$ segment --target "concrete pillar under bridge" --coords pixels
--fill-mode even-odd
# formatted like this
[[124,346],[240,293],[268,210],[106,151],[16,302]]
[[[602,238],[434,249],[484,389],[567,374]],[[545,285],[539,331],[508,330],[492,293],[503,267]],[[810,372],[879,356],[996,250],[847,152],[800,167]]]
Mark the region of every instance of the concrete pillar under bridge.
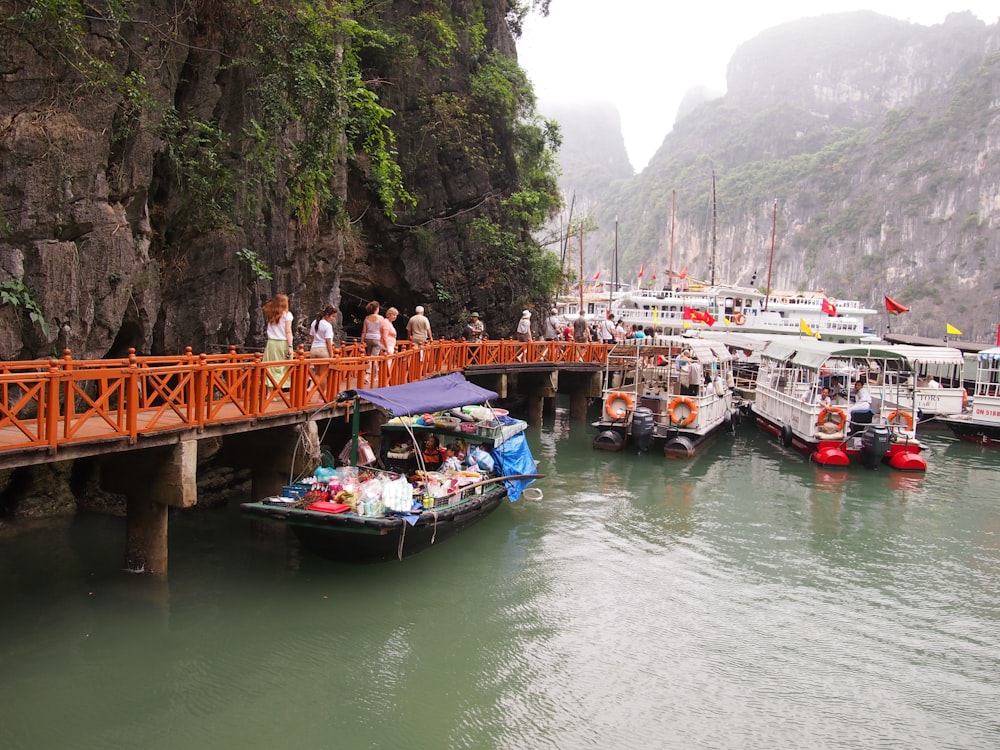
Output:
[[168,570],[168,509],[172,507],[187,508],[197,503],[197,440],[182,440],[178,444],[119,452],[103,456],[100,461],[101,487],[107,491],[125,495],[127,512],[126,525],[125,566],[129,571],[164,577]]
[[311,472],[320,464],[321,450],[317,421],[310,420],[299,424],[287,425],[229,435],[224,438],[224,453],[226,462],[251,469],[251,499],[257,501],[268,497],[281,496],[283,487],[292,479]]
[[565,371],[560,374],[560,392],[568,394],[570,403],[570,420],[581,421],[586,419],[589,400],[595,398],[600,399],[603,395],[603,374],[599,372],[585,372]]

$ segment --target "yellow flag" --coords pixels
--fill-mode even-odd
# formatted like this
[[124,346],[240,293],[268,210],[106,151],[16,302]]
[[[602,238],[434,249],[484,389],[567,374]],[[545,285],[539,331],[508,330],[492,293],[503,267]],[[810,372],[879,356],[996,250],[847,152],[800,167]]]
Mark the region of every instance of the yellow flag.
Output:
[[946,335],[962,335],[961,331],[949,323],[946,326]]
[[653,322],[654,326],[658,325],[658,308],[654,306],[653,311]]
[[808,323],[804,319],[800,318],[800,332],[812,337],[819,339],[821,338],[820,334],[812,330]]

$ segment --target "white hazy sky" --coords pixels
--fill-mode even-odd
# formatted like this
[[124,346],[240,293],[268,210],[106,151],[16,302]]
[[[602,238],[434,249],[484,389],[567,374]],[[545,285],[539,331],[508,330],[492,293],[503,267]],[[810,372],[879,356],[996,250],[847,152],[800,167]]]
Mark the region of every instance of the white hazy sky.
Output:
[[615,103],[621,115],[626,147],[634,169],[641,171],[669,133],[684,92],[700,83],[725,92],[726,65],[737,47],[769,27],[804,17],[864,9],[928,26],[942,23],[949,13],[968,10],[987,23],[995,23],[1000,15],[1000,5],[994,0],[818,0],[808,3],[774,0],[753,3],[746,0],[697,0],[677,4],[664,0],[552,0],[549,17],[529,16],[517,47],[520,62],[532,81],[540,101],[609,101]]

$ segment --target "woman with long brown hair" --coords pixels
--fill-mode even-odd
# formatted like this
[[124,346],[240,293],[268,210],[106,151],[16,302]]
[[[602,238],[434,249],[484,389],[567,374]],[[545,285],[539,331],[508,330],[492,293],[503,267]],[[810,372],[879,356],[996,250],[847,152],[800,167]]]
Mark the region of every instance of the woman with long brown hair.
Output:
[[[293,345],[292,322],[294,317],[289,308],[289,299],[287,295],[279,293],[262,306],[267,326],[267,341],[264,352],[264,361],[282,361],[290,359],[293,353]],[[270,374],[266,384],[268,388],[280,384],[286,373],[288,367],[271,367],[267,370]],[[280,385],[284,389],[290,389],[290,383],[285,383]]]

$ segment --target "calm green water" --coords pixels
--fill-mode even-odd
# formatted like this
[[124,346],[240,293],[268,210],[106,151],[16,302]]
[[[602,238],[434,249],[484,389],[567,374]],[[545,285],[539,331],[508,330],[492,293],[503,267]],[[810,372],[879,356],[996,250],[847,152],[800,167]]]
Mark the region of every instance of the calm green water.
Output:
[[481,524],[440,547],[405,562],[363,567],[333,564],[302,553],[292,539],[262,531],[230,509],[172,516],[170,581],[158,582],[122,573],[123,519],[84,516],[0,539],[0,748],[22,748],[395,748],[996,748],[1000,740],[1000,453],[954,443],[945,433],[927,433],[930,469],[926,476],[821,470],[768,441],[749,424],[691,462],[591,450],[592,430],[561,415],[529,435],[547,477],[542,501],[504,506]]

